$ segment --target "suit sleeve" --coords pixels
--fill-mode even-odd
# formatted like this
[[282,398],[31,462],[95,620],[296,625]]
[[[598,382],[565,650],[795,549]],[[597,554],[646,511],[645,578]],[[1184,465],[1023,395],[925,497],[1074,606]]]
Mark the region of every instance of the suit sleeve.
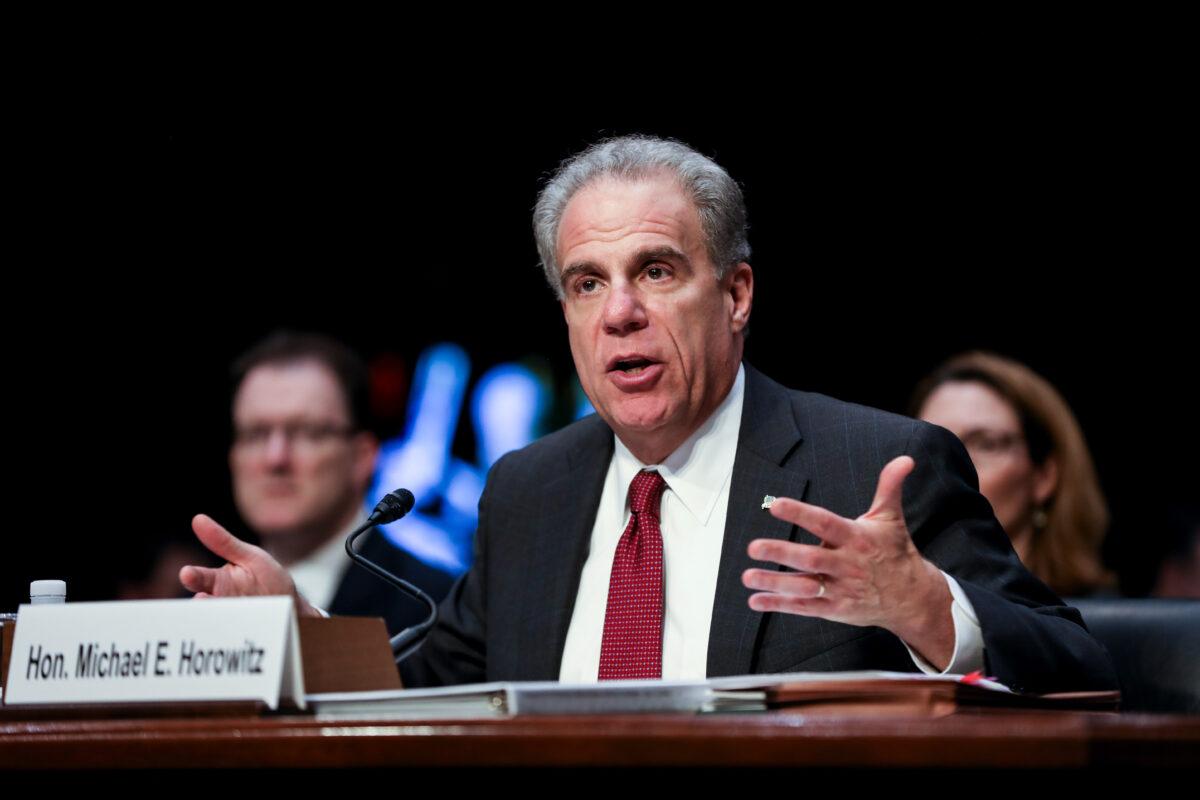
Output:
[[915,422],[907,451],[917,462],[904,487],[905,517],[915,543],[925,557],[957,581],[973,607],[982,630],[986,673],[1017,691],[1036,693],[1115,689],[1119,685],[1108,652],[1088,632],[1078,611],[1067,605],[1022,565],[986,499],[979,493],[976,473],[964,447],[953,434],[937,426]]
[[440,604],[438,620],[421,647],[398,666],[405,688],[432,687],[459,684],[485,682],[487,678],[486,583],[491,500],[505,457],[492,467],[479,503],[479,522],[474,539],[472,565],[454,584],[445,600]]

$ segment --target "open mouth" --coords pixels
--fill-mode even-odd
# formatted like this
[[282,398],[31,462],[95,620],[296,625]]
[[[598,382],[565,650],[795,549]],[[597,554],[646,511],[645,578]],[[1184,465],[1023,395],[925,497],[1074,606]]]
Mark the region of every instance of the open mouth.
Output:
[[643,370],[657,362],[642,358],[637,358],[626,360],[618,360],[610,371],[615,370],[620,371],[630,376],[641,374]]

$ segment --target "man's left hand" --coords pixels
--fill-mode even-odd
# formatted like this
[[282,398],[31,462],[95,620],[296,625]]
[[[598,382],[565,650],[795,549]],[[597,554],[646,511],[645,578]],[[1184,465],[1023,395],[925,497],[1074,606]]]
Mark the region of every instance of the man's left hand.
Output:
[[953,599],[945,578],[936,566],[923,558],[912,541],[902,511],[902,483],[916,465],[911,457],[899,456],[883,468],[871,508],[855,520],[844,518],[823,508],[789,498],[777,498],[770,507],[771,515],[804,528],[821,540],[822,545],[804,545],[773,539],[756,539],[749,545],[748,554],[756,560],[777,562],[800,572],[754,569],[743,572],[743,584],[761,591],[750,596],[749,605],[759,611],[792,613],[862,626],[879,626],[894,633],[939,670],[949,665],[956,641],[951,609]]

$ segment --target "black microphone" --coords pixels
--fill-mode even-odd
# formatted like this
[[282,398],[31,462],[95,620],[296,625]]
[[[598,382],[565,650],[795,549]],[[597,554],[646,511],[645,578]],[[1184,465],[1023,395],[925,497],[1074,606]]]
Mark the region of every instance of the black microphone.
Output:
[[429,616],[422,622],[399,633],[390,640],[395,660],[397,664],[417,649],[438,619],[437,606],[430,596],[417,587],[398,577],[360,554],[353,549],[353,543],[360,535],[375,525],[386,524],[400,519],[410,512],[416,502],[413,494],[406,489],[400,488],[386,495],[377,505],[364,524],[349,535],[345,545],[347,553],[352,561],[406,594],[426,604],[430,610]]
[[368,519],[369,524],[386,524],[400,519],[409,513],[415,504],[415,498],[409,490],[401,488],[386,495],[377,505]]

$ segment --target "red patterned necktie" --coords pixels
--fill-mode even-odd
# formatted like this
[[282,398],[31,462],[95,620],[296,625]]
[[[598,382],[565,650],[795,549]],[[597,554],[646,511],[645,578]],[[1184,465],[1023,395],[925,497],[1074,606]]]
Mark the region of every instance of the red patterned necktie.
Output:
[[617,546],[612,568],[602,640],[599,680],[661,678],[663,611],[663,548],[659,517],[660,498],[667,484],[658,473],[642,471],[635,476],[629,490],[631,518]]

